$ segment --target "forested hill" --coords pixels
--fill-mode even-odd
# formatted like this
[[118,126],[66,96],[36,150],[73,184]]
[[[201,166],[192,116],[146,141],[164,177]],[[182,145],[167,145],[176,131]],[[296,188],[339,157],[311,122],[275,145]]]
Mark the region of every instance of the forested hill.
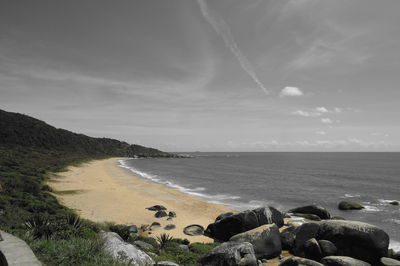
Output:
[[136,156],[143,157],[175,157],[176,155],[164,152],[159,150],[138,145],[133,145],[113,139],[107,138],[95,138],[80,134],[74,133],[64,129],[58,129],[42,121],[22,114],[9,112],[0,110],[0,145],[11,147],[16,146],[36,149],[42,149],[66,152],[78,153],[83,155],[96,156],[111,156],[132,157]]

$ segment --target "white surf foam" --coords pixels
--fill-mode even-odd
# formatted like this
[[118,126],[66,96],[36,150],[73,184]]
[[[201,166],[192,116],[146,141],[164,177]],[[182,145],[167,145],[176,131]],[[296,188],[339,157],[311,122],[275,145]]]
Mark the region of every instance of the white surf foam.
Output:
[[199,192],[207,190],[203,187],[189,188],[176,184],[171,181],[165,180],[157,175],[144,172],[137,169],[131,166],[128,166],[126,162],[128,160],[118,160],[120,167],[127,169],[137,175],[141,177],[152,181],[153,182],[161,184],[171,188],[176,189],[184,193],[202,198],[209,202],[213,203],[222,204],[228,204],[223,201],[231,200],[235,200],[240,199],[240,196],[236,196],[227,194],[220,194],[212,195]]
[[397,252],[400,252],[400,242],[396,240],[391,240],[390,239],[389,248],[392,249]]

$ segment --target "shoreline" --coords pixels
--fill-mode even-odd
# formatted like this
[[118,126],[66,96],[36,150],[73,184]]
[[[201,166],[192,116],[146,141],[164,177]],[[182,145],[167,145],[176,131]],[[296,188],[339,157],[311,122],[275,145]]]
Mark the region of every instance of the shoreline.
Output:
[[[208,224],[212,223],[218,215],[224,212],[237,211],[225,206],[207,202],[200,198],[165,186],[137,176],[118,165],[118,160],[126,158],[109,158],[111,159],[96,160],[77,166],[70,166],[66,172],[56,173],[48,183],[58,193],[53,193],[63,205],[75,210],[83,218],[97,222],[113,222],[119,224],[133,224],[139,227],[144,224],[150,224],[154,222],[159,222],[161,227],[151,230],[149,236],[157,236],[166,233],[176,238],[187,239],[192,242],[213,242],[213,239],[203,236],[190,236],[183,233],[183,228],[192,224],[198,224],[206,228]],[[168,211],[174,211],[178,216],[171,221],[166,221],[167,217],[159,218],[154,217],[155,212],[144,209],[154,205],[164,205]],[[163,230],[167,224],[174,224],[177,228],[170,230]]]

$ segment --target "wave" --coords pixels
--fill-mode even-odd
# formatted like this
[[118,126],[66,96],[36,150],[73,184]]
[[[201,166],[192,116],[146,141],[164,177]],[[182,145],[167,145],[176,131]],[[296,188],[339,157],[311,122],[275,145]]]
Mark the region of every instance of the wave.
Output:
[[400,252],[400,242],[396,240],[390,240],[389,247],[389,248],[394,250],[396,252]]
[[343,196],[340,197],[343,198],[349,198],[360,197],[360,195],[358,194],[346,194]]
[[[207,190],[203,187],[189,188],[185,187],[164,179],[164,178],[154,174],[150,174],[139,170],[131,166],[128,166],[126,162],[127,160],[118,160],[119,164],[119,167],[124,168],[143,178],[147,179],[153,182],[164,185],[170,188],[176,189],[184,193],[195,196],[199,197],[211,203],[215,203],[219,204],[230,205],[229,200],[237,200],[241,198],[240,196],[236,196],[227,194],[220,194],[212,195],[199,192]],[[129,160],[137,158],[130,158]]]

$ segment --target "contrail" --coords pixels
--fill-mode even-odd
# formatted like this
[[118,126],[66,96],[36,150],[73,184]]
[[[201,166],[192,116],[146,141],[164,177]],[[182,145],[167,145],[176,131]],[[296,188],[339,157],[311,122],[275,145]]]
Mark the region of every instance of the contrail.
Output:
[[231,33],[230,29],[223,19],[214,17],[210,13],[205,0],[197,0],[201,10],[201,12],[206,21],[213,27],[217,34],[221,36],[226,46],[228,47],[238,60],[242,68],[252,79],[263,91],[265,94],[269,94],[268,90],[264,86],[258,78],[252,66],[246,57],[242,53],[234,39]]

